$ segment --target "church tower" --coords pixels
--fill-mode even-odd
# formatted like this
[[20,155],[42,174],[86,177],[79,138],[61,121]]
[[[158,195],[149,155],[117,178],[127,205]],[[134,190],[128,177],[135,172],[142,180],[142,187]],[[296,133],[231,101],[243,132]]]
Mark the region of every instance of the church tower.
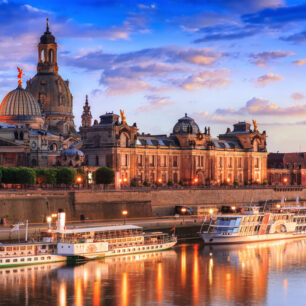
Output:
[[37,71],[40,72],[53,72],[57,73],[58,71],[57,58],[57,43],[55,42],[55,38],[51,33],[49,29],[49,21],[47,18],[47,23],[46,30],[43,36],[41,36],[40,42],[38,46],[38,58],[39,58],[37,67]]
[[86,98],[85,105],[83,107],[83,113],[81,117],[82,121],[82,127],[88,127],[92,125],[92,117],[89,104],[88,101],[88,97],[86,94]]
[[69,87],[69,81],[64,81],[58,72],[57,53],[57,44],[55,38],[51,33],[48,19],[47,18],[46,30],[40,38],[40,41],[38,45],[38,55],[37,74],[27,82],[27,90],[32,93],[39,103],[41,110],[41,112],[49,131],[55,134],[60,134],[65,137],[76,136],[73,112],[73,99]]

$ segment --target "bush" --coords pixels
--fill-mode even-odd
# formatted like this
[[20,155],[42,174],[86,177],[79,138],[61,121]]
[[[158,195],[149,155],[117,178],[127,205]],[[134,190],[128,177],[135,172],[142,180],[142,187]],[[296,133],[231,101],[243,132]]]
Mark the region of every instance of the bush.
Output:
[[174,185],[173,181],[169,180],[167,183],[168,186],[173,186]]
[[143,185],[147,187],[151,185],[150,184],[149,182],[145,180],[143,183]]
[[181,180],[179,181],[179,185],[184,186],[184,182],[185,181]]
[[102,184],[106,185],[110,184],[114,182],[115,172],[111,169],[107,167],[99,167],[95,172],[95,178],[96,184]]
[[134,177],[131,181],[130,185],[133,187],[136,187],[137,185],[137,181]]
[[268,185],[268,181],[267,180],[263,180],[263,185]]
[[244,183],[245,186],[249,185],[249,181],[247,180],[245,180]]
[[56,184],[57,182],[57,170],[55,169],[36,168],[35,168],[36,176],[36,182],[39,184]]
[[236,178],[234,181],[234,186],[239,186],[239,182]]
[[66,167],[62,167],[64,168],[58,168],[56,171],[56,180],[57,184],[63,184],[70,185],[75,184],[76,175],[76,171],[73,169]]

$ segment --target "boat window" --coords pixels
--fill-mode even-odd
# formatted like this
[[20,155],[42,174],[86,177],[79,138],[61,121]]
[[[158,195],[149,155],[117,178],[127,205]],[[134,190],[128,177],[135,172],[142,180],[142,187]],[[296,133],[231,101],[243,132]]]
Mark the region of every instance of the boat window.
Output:
[[14,258],[13,262],[17,262],[19,260],[15,259]]
[[6,247],[6,251],[12,251],[12,247]]
[[240,228],[234,228],[233,231],[233,233],[238,233],[238,229]]
[[6,259],[6,261],[4,262],[9,263],[10,261],[10,259]]
[[38,257],[36,257],[35,256],[34,261],[38,261]]
[[0,251],[4,251],[5,250],[4,247],[0,247]]
[[32,248],[32,246],[27,246],[27,250],[31,250]]
[[51,258],[51,256],[48,256],[47,259],[50,260]]
[[26,260],[23,258],[21,258],[20,261],[23,262]]
[[42,257],[41,256],[41,260],[44,260],[46,258]]

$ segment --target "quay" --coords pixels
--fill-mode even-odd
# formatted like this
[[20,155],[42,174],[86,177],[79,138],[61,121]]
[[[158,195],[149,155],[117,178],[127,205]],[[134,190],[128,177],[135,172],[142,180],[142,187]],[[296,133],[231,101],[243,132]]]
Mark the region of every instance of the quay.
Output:
[[[146,231],[160,231],[169,232],[174,230],[180,241],[185,241],[191,239],[200,239],[198,233],[203,222],[203,217],[199,216],[182,216],[176,217],[145,218],[136,218],[124,220],[120,219],[106,220],[97,220],[80,222],[70,221],[66,221],[66,228],[71,229],[87,227],[94,227],[131,224],[141,226]],[[8,226],[0,226],[0,242],[17,241],[24,241],[26,231],[25,226],[19,226],[19,230],[14,229],[12,225]],[[30,223],[28,227],[28,234],[29,240],[38,235],[42,231],[48,230],[48,224],[44,223]],[[50,225],[55,226],[55,223]]]

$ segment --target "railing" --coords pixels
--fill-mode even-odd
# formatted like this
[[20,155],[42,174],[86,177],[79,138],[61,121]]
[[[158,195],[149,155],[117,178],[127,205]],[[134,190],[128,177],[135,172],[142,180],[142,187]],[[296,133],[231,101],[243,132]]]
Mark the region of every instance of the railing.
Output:
[[6,192],[14,192],[19,191],[23,192],[26,190],[32,191],[41,190],[49,191],[47,190],[70,191],[93,191],[91,192],[100,191],[114,192],[123,191],[146,191],[169,190],[234,190],[238,189],[242,190],[251,189],[272,189],[276,191],[298,191],[304,189],[306,189],[306,185],[256,185],[258,184],[244,186],[224,185],[190,185],[182,186],[178,185],[172,186],[138,186],[134,187],[130,186],[123,186],[119,189],[115,189],[114,186],[107,186],[91,184],[92,185],[41,185],[37,184],[33,185],[9,184],[1,184],[0,191]]

